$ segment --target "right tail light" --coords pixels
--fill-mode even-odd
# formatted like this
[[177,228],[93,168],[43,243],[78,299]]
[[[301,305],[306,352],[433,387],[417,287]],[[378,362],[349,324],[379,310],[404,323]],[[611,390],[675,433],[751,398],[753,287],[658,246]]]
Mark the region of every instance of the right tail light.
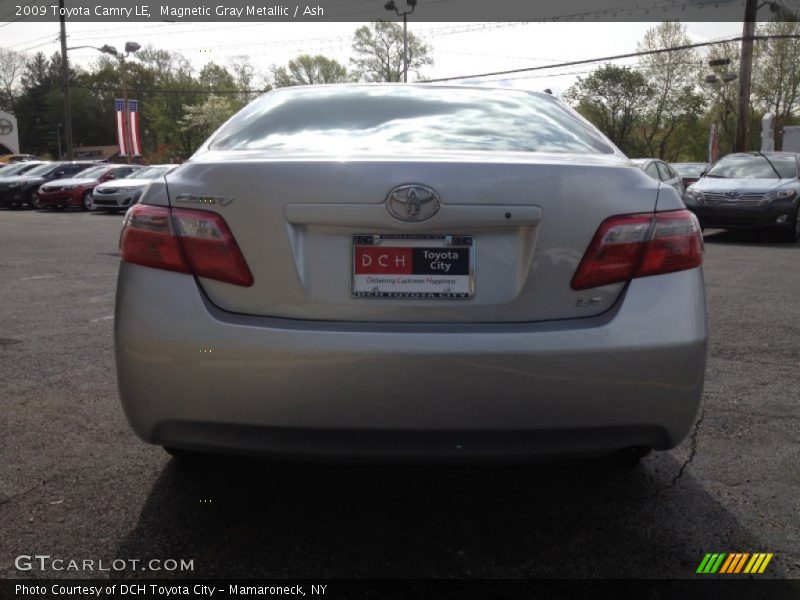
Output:
[[581,261],[571,283],[572,289],[579,290],[625,281],[635,278],[667,273],[694,268],[702,264],[703,256],[703,240],[699,224],[695,216],[687,210],[613,216],[601,223]]

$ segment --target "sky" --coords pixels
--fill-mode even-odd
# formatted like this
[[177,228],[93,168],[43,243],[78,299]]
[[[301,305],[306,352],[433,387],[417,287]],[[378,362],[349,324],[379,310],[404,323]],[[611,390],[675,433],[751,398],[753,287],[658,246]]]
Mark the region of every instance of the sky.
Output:
[[[411,19],[408,30],[422,37],[432,47],[433,65],[424,69],[423,76],[430,78],[469,75],[634,52],[647,30],[657,24],[644,22],[427,23]],[[302,53],[323,54],[348,64],[353,33],[362,23],[122,23],[91,23],[67,23],[68,46],[108,44],[122,49],[126,41],[137,41],[143,46],[150,44],[161,49],[180,52],[198,68],[210,61],[225,65],[242,56],[246,56],[260,74],[268,75],[274,65],[280,66]],[[59,50],[59,23],[10,23],[0,27],[0,47],[19,52],[43,52],[48,56]],[[509,76],[484,78],[464,81],[536,90],[551,89],[559,96],[581,76],[587,76],[597,65],[583,65]],[[694,43],[741,35],[741,24],[733,22],[713,23],[686,23],[689,36]],[[100,55],[95,49],[74,49],[69,53],[71,64],[89,68]],[[636,59],[628,59],[615,64],[636,64]]]

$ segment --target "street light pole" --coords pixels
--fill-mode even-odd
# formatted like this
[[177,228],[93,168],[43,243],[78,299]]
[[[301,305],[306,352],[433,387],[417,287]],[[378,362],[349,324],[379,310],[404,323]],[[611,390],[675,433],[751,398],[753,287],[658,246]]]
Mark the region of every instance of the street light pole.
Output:
[[60,29],[61,59],[61,73],[64,101],[64,118],[65,134],[66,154],[68,160],[73,160],[74,156],[73,151],[72,124],[71,117],[71,101],[69,83],[69,73],[66,40],[64,1],[59,0],[60,16]]
[[403,12],[403,30],[404,38],[403,36],[404,44],[403,56],[404,62],[403,79],[404,83],[407,82],[408,62],[408,45],[407,22],[407,13]]
[[[131,54],[139,50],[141,46],[136,42],[128,41],[125,45],[125,54],[118,52],[116,48],[106,44],[101,47],[87,46],[78,46],[70,48],[63,48],[64,55],[66,55],[66,50],[74,50],[84,48],[91,48],[103,53],[109,54],[117,58],[120,64],[120,76],[123,99],[123,144],[128,151],[131,147],[130,114],[129,112],[127,88],[125,58]],[[71,120],[68,131],[70,142],[67,143],[71,148]],[[126,163],[131,163],[129,150],[126,154]],[[62,38],[62,44],[65,44],[63,37]],[[68,90],[65,85],[65,90]]]
[[403,55],[403,81],[407,83],[408,65],[408,43],[407,20],[407,15],[412,14],[417,4],[417,0],[406,0],[406,5],[411,9],[401,12],[400,12],[394,0],[389,0],[384,7],[386,10],[393,11],[399,16],[403,16],[403,40],[404,44]]
[[746,0],[741,50],[739,81],[739,90],[736,134],[733,151],[738,152],[746,151],[748,143],[749,109],[753,54],[753,42],[758,10],[764,6],[768,6],[773,14],[781,14],[781,7],[779,3],[771,0],[764,0],[759,5],[758,0]]
[[739,81],[739,89],[736,132],[733,152],[740,152],[746,151],[747,147],[749,116],[749,108],[753,51],[753,38],[758,7],[757,0],[746,0],[741,50]]

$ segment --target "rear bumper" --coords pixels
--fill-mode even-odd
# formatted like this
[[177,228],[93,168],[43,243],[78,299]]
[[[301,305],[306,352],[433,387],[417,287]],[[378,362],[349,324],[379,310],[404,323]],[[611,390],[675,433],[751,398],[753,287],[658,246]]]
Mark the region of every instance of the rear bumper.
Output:
[[184,448],[271,455],[319,457],[475,458],[486,457],[515,458],[604,452],[638,444],[666,450],[680,442],[690,430],[702,395],[707,335],[704,291],[701,269],[634,280],[615,307],[599,317],[531,324],[437,325],[314,322],[242,316],[224,312],[208,304],[192,277],[123,263],[120,270],[115,323],[118,382],[124,410],[135,432],[147,442]]
[[[694,212],[703,227],[728,229],[741,228],[787,227],[791,222],[791,218],[794,212],[794,206],[791,200],[787,201],[774,201],[764,206],[748,207],[702,205],[687,205],[688,209]],[[785,216],[785,220],[781,222],[777,220]]]

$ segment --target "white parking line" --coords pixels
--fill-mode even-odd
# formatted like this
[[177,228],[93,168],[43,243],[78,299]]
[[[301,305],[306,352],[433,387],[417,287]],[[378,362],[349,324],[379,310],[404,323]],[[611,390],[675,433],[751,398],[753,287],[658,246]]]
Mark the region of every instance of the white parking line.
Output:
[[90,320],[90,322],[96,322],[113,319],[115,317],[112,315],[108,315],[110,316],[107,316]]
[[57,276],[55,275],[43,275],[41,276],[34,276],[21,278],[20,280],[30,280],[47,279],[54,278]]

